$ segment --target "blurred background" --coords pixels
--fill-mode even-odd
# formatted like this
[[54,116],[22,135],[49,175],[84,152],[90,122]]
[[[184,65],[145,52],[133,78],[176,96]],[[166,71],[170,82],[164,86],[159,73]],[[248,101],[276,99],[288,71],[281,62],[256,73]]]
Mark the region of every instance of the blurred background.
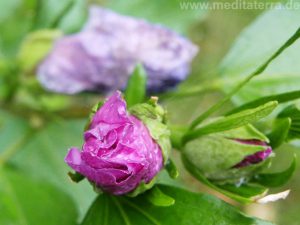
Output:
[[[184,10],[181,3],[201,1],[154,0],[148,1],[144,0],[76,1],[68,15],[62,20],[64,4],[68,4],[68,0],[47,0],[37,16],[34,16],[34,0],[0,0],[0,98],[1,102],[0,117],[0,164],[13,169],[37,181],[47,181],[54,188],[61,190],[71,198],[66,197],[66,202],[75,201],[81,219],[95,195],[86,181],[76,185],[72,184],[67,177],[68,168],[63,161],[70,145],[78,146],[82,144],[82,130],[90,107],[104,97],[98,94],[85,93],[72,96],[47,92],[41,87],[36,79],[34,70],[38,57],[39,47],[26,49],[24,41],[29,32],[40,29],[57,29],[67,34],[79,31],[86,18],[85,6],[91,4],[98,4],[124,14],[143,18],[155,23],[160,23],[187,37],[200,47],[200,52],[194,60],[190,76],[178,87],[177,92],[184,92],[188,90],[197,90],[190,96],[162,96],[162,102],[168,109],[171,121],[178,124],[186,124],[222,97],[237,81],[235,74],[245,75],[246,71],[237,67],[244,63],[246,67],[254,67],[261,62],[270,49],[262,50],[270,43],[282,44],[300,24],[296,14],[300,15],[300,8],[291,10],[291,15],[287,12],[270,13],[261,24],[255,21],[265,19],[260,16],[270,9],[265,7],[261,9],[209,9],[201,8]],[[254,204],[247,206],[242,206],[207,188],[194,179],[180,166],[180,181],[192,190],[212,193],[241,208],[245,213],[283,225],[300,225],[300,190],[300,173],[299,166],[290,182],[280,190],[291,189],[291,193],[287,199],[265,205]],[[293,74],[293,80],[288,78],[277,81],[264,80],[251,84],[258,88],[261,93],[249,94],[253,87],[246,88],[243,93],[222,109],[223,112],[233,107],[261,95],[299,88],[300,76],[300,68],[294,69],[290,66],[300,62],[293,52],[300,52],[299,42],[295,50],[282,56],[291,64],[285,63],[286,71],[281,70],[280,75]],[[288,167],[292,153],[300,155],[297,143],[293,145],[286,144],[276,152],[278,163],[270,170],[275,171]],[[280,58],[267,73],[271,74],[284,66]],[[290,82],[278,91],[267,86],[272,82],[276,85],[285,81]],[[284,1],[246,0],[247,3],[285,2]],[[176,162],[181,165],[177,152],[173,152]],[[234,0],[218,1],[220,2],[234,3]],[[31,17],[36,19],[32,25]],[[249,41],[243,43],[243,38]],[[212,3],[217,1],[203,1]]]

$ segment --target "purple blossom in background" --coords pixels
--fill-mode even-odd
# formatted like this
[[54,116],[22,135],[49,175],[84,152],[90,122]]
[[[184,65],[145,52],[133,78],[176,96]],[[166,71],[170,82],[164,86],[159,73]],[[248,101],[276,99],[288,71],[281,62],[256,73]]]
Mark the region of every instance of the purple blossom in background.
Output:
[[146,126],[140,120],[133,116],[128,114],[126,110],[126,103],[122,98],[120,92],[115,92],[95,114],[92,120],[89,128],[84,135],[84,144],[81,151],[74,147],[70,149],[65,159],[66,163],[73,169],[84,176],[102,190],[117,195],[125,194],[132,191],[142,182],[149,183],[163,167],[163,158],[161,150],[159,146],[152,138]]
[[248,140],[234,139],[237,141],[244,144],[255,145],[266,146],[266,149],[262,151],[256,152],[255,154],[247,156],[240,162],[233,167],[235,168],[240,168],[245,167],[250,165],[259,163],[268,158],[272,152],[272,148],[265,143],[265,142],[258,140]]
[[88,91],[107,92],[125,88],[129,77],[137,63],[142,63],[148,75],[148,81],[147,86],[149,92],[160,92],[173,87],[181,81],[182,81],[188,76],[191,61],[197,53],[198,49],[195,45],[185,38],[161,26],[151,24],[143,20],[121,15],[109,10],[104,9],[93,5],[90,9],[89,18],[81,32],[73,35],[66,36],[56,41],[52,50],[49,54],[39,66],[37,72],[39,80],[43,86],[51,91],[72,94],[84,91]]

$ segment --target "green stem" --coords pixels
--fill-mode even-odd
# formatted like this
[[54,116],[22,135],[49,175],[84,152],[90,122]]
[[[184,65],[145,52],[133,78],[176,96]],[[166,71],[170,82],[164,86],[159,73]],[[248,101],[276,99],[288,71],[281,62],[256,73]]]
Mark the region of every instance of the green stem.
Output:
[[283,51],[294,43],[300,36],[300,28],[298,28],[298,29],[292,37],[282,46],[264,63],[248,76],[240,83],[227,95],[220,101],[216,104],[214,105],[198,117],[193,121],[189,129],[193,129],[212,114],[218,110],[226,103],[230,100],[232,96],[236,93],[243,87],[253,78],[258,75],[262,73],[275,58],[280,55]]

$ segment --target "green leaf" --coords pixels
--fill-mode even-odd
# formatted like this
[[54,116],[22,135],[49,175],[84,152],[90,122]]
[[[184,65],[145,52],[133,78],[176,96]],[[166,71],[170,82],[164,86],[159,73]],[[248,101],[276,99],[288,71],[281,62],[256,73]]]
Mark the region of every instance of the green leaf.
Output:
[[18,47],[26,33],[30,30],[33,20],[36,1],[32,0],[12,0],[6,1],[2,0],[0,3],[0,31],[1,29],[0,38],[0,58],[9,57],[13,57],[17,52]]
[[[8,162],[24,172],[29,177],[45,180],[71,195],[78,206],[80,215],[83,215],[86,211],[95,195],[91,185],[85,180],[77,184],[71,181],[67,174],[71,170],[64,161],[64,157],[66,156],[68,149],[72,146],[76,146],[80,147],[82,144],[83,136],[82,138],[85,120],[80,120],[66,121],[61,120],[57,121],[49,121],[49,124],[39,129],[31,139],[25,144],[19,145],[17,150]],[[24,135],[23,132],[27,130],[26,122],[18,118],[2,113],[4,121],[4,128],[1,130],[0,141],[1,146],[5,146],[5,149],[10,148],[17,141],[22,139]],[[24,128],[22,128],[22,121],[25,123]]]
[[300,98],[300,91],[298,90],[296,91],[288,92],[280,94],[277,94],[260,98],[250,102],[244,104],[240,106],[235,108],[226,114],[226,115],[230,115],[244,110],[252,108],[257,107],[270,101],[277,101],[279,104],[287,102],[298,99]]
[[127,103],[128,108],[136,104],[141,103],[144,101],[146,93],[146,89],[147,75],[142,65],[138,64],[130,77],[128,81],[127,87],[125,91],[125,99]]
[[107,1],[107,7],[117,11],[117,12],[136,17],[144,18],[154,23],[159,23],[171,28],[178,32],[183,33],[187,33],[190,26],[204,18],[205,14],[207,10],[203,9],[193,10],[185,10],[181,8],[181,4],[185,4],[181,1],[177,0],[169,0],[165,1],[155,0],[150,1],[144,0],[133,0],[129,1],[115,0]]
[[[225,92],[230,92],[236,83],[254,71],[281,47],[284,42],[292,36],[299,27],[300,14],[298,10],[287,7],[278,10],[276,9],[270,10],[263,14],[252,24],[242,32],[221,64],[219,72],[223,80],[223,88]],[[233,97],[233,101],[237,104],[242,104],[264,96],[279,94],[290,91],[299,90],[300,82],[299,76],[300,74],[300,64],[296,62],[299,57],[300,47],[300,42],[295,42],[290,48],[286,49],[283,53],[276,57],[264,72],[259,76],[252,80],[241,90]],[[299,0],[293,2],[299,4]]]
[[72,7],[68,12],[68,13],[64,15],[62,19],[58,25],[58,28],[62,30],[67,34],[72,33],[79,31],[84,24],[87,18],[88,10],[88,8],[86,0],[73,0],[74,2],[73,6]]
[[18,142],[22,142],[23,139],[26,134],[30,129],[29,122],[24,119],[13,116],[12,115],[1,110],[0,111],[1,124],[0,135],[0,145],[1,143],[0,154],[1,154],[14,147]]
[[290,178],[291,178],[293,174],[296,169],[296,156],[294,156],[294,158],[290,166],[285,170],[281,172],[275,173],[265,173],[259,174],[255,176],[254,177],[252,181],[268,187],[278,187],[282,186],[286,183],[287,183]]
[[245,225],[251,224],[260,225],[266,225],[271,223],[254,218],[247,217],[228,204],[210,195],[204,194],[194,193],[178,188],[169,186],[159,185],[158,187],[165,193],[166,193],[175,199],[175,204],[168,207],[157,207],[150,203],[145,199],[147,195],[141,195],[135,198],[115,197],[107,195],[100,195],[93,204],[81,225],[103,225],[108,224],[145,225],[172,225],[176,224],[181,225],[192,225],[215,224],[230,225],[234,224]]
[[154,186],[154,187],[145,193],[145,195],[148,201],[154,205],[157,206],[167,207],[173,205],[174,205],[175,201],[173,198],[169,196],[162,192],[158,186]]
[[[227,95],[222,99],[203,113],[195,119],[192,123],[190,127],[192,129],[196,127],[207,118],[212,114],[217,111],[226,103],[238,92],[255,77],[262,74],[268,67],[271,63],[274,60],[278,57],[292,45],[300,38],[300,27],[298,27],[298,28],[294,34],[286,41],[273,53],[261,64],[254,70],[247,75],[241,80],[235,81],[232,78],[230,81],[234,81],[233,83],[233,87],[231,87],[227,84],[223,84],[223,86],[227,88],[229,86],[229,90]],[[238,83],[237,85],[235,84]]]
[[64,32],[68,33],[76,31],[80,29],[84,22],[86,18],[87,11],[86,2],[82,0],[68,0],[64,1],[56,0],[44,0],[42,1],[37,1],[37,12],[35,20],[34,29],[48,28],[61,28]]
[[73,225],[76,223],[77,211],[73,200],[66,194],[44,180],[43,182],[28,178],[30,177],[23,173],[19,173],[6,169],[0,169],[0,206],[1,210],[0,217],[0,223],[3,224],[34,225]]
[[184,137],[184,144],[188,141],[192,140],[204,135],[220,132],[240,127],[257,121],[265,117],[271,113],[276,107],[278,103],[276,101],[272,101],[267,103],[256,108],[244,110],[244,111],[217,119],[203,126],[191,131],[187,132],[187,133]]
[[289,118],[283,118],[281,119],[276,119],[273,126],[272,131],[271,133],[267,135],[270,141],[270,146],[271,144],[272,149],[274,149],[278,148],[281,144],[285,142],[288,136],[289,130],[291,126],[291,119]]

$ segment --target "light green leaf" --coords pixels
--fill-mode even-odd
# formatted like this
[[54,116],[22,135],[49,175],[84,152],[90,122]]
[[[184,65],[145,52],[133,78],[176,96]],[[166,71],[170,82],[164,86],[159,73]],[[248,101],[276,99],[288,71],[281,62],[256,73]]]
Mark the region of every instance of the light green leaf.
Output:
[[14,172],[12,170],[4,169],[0,169],[0,206],[1,210],[0,217],[0,224],[31,225],[72,225],[76,224],[77,212],[74,202],[69,196],[44,180],[43,182],[28,178],[27,174]]
[[265,117],[271,113],[276,107],[278,103],[276,101],[272,101],[265,104],[255,108],[244,110],[244,111],[217,119],[194,130],[187,132],[187,133],[184,137],[184,144],[188,141],[192,140],[204,135],[220,132],[240,127],[257,121]]
[[154,187],[145,193],[146,199],[151,203],[156,206],[167,207],[175,204],[175,200],[171,197],[162,192],[158,186],[154,186]]
[[[220,74],[224,83],[223,87],[226,92],[230,92],[237,82],[238,82],[246,76],[256,70],[261,63],[265,61],[280,48],[285,41],[294,34],[299,27],[299,23],[300,17],[299,10],[288,8],[269,10],[261,16],[252,24],[242,32],[221,64],[220,69]],[[242,104],[264,96],[273,95],[295,90],[299,90],[300,82],[300,64],[298,63],[300,48],[300,42],[298,41],[273,60],[266,70],[259,76],[252,80],[241,90],[233,97],[233,101],[238,104]]]
[[156,0],[149,1],[145,0],[135,0],[127,1],[117,0],[107,1],[106,6],[121,13],[132,16],[143,18],[148,20],[154,23],[159,23],[171,28],[178,32],[183,33],[187,33],[189,28],[193,23],[198,22],[204,17],[207,10],[203,9],[195,10],[185,10],[181,8],[181,4],[184,4],[183,1],[177,0],[168,0],[164,1]]
[[107,195],[100,195],[93,204],[81,225],[102,225],[109,224],[142,225],[172,225],[176,224],[181,225],[192,225],[215,224],[230,225],[234,224],[245,225],[271,225],[271,223],[254,218],[247,217],[228,204],[210,195],[204,194],[194,193],[178,188],[169,186],[159,185],[158,187],[165,193],[166,193],[175,199],[175,204],[168,207],[157,207],[147,201],[145,195],[141,195],[135,198],[115,197]]
[[144,101],[146,93],[146,89],[147,75],[142,65],[138,64],[130,77],[128,81],[127,87],[125,91],[125,99],[127,103],[128,108],[136,104],[141,103]]
[[289,181],[296,169],[296,156],[294,156],[293,160],[290,166],[285,170],[281,172],[275,173],[265,173],[254,176],[252,182],[255,182],[268,187],[278,187],[282,186]]

